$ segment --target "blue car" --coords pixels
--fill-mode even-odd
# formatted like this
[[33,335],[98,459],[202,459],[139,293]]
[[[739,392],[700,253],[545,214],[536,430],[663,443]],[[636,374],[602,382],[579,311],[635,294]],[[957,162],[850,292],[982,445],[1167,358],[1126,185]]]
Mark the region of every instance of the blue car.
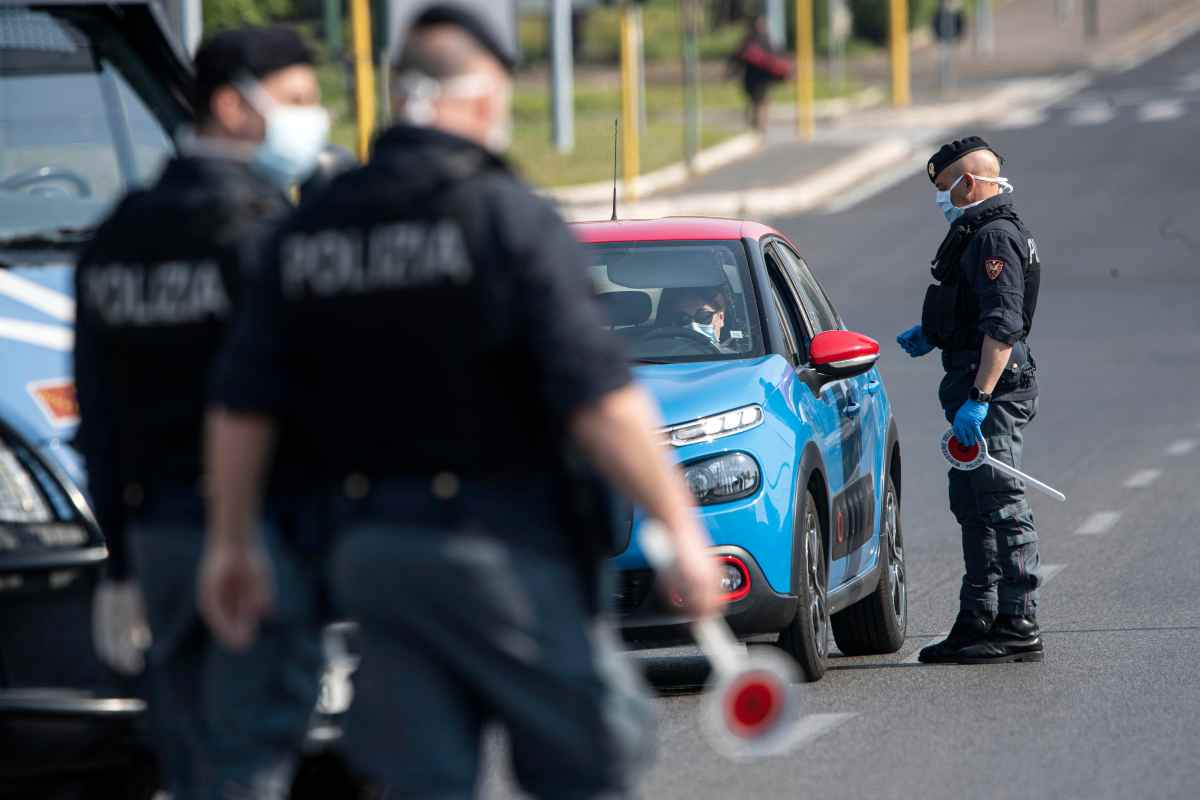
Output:
[[[741,639],[770,637],[794,657],[808,680],[818,680],[826,670],[830,632],[842,654],[895,653],[903,644],[907,623],[907,577],[900,520],[901,457],[896,425],[876,362],[880,352],[874,340],[849,331],[795,246],[786,236],[762,224],[729,220],[667,219],[579,224],[574,229],[588,251],[590,273],[613,331],[627,341],[639,381],[657,398],[666,421],[663,438],[680,463],[721,562],[727,621]],[[688,636],[678,606],[653,588],[654,577],[638,544],[639,514],[630,519],[628,543],[614,559],[620,575],[617,603],[626,640],[645,647],[672,644]]]

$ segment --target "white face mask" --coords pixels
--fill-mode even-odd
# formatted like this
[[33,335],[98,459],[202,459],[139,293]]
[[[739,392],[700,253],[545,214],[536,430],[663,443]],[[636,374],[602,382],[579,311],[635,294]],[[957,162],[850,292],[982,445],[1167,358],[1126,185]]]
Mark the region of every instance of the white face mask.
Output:
[[693,321],[691,324],[693,330],[707,337],[712,342],[716,345],[717,339],[717,335],[715,329],[715,325],[711,323],[706,325],[698,323]]
[[[397,88],[405,97],[401,118],[409,124],[424,127],[431,125],[436,115],[434,104],[438,99],[447,98],[471,100],[493,95],[502,91],[493,79],[480,75],[467,75],[440,81],[419,73],[409,73],[396,79]],[[503,154],[511,145],[513,134],[513,123],[511,111],[511,88],[506,88],[501,99],[504,110],[498,123],[485,136],[484,146],[494,153]]]
[[278,103],[257,83],[241,82],[236,86],[249,103],[264,117],[266,128],[264,140],[257,149],[251,162],[252,166],[279,187],[285,189],[304,181],[317,167],[319,157],[328,140],[330,117],[328,111],[319,105],[287,105]]
[[[964,178],[966,174],[959,176],[947,190],[938,190],[935,194],[935,203],[941,210],[947,221],[952,224],[968,209],[976,206],[983,202],[982,200],[962,207],[955,206],[950,196],[952,192]],[[999,185],[1001,194],[1013,193],[1014,188],[1009,180],[1003,177],[991,178],[972,175],[975,180],[992,183]]]

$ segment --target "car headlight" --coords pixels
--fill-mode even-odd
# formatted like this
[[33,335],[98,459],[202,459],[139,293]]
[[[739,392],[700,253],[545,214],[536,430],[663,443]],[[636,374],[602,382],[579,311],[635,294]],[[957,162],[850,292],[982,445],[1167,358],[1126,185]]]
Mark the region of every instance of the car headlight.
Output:
[[42,494],[37,488],[34,478],[15,452],[0,441],[0,522],[15,523],[38,523],[51,521],[53,517],[51,510]]
[[756,461],[746,453],[732,452],[684,465],[684,477],[698,504],[707,505],[735,500],[751,495],[757,490],[760,482],[760,471]]
[[756,427],[764,422],[764,414],[760,405],[750,405],[666,428],[664,434],[668,443],[676,447],[705,442],[746,431]]

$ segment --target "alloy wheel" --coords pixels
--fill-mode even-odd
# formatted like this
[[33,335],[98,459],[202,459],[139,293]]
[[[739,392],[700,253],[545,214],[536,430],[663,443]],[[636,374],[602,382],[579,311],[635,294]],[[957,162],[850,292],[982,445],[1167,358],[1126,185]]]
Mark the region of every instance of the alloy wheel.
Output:
[[889,488],[885,499],[884,520],[886,538],[885,542],[889,550],[889,573],[893,611],[902,629],[905,625],[907,612],[907,579],[904,558],[903,540],[899,520],[899,510],[895,492]]
[[828,631],[827,596],[823,566],[824,560],[820,529],[816,513],[810,510],[806,513],[805,524],[805,532],[809,593],[809,611],[816,651],[819,658],[825,658],[827,647]]

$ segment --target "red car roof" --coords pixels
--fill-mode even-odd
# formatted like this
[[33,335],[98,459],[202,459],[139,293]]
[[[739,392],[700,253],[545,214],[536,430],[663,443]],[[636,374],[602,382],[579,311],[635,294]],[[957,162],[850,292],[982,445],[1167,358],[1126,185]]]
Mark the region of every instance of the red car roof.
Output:
[[650,220],[626,220],[576,223],[571,226],[580,242],[587,244],[664,241],[715,240],[739,240],[743,238],[758,239],[768,234],[783,236],[768,226],[756,222],[715,218],[685,217],[673,217]]

